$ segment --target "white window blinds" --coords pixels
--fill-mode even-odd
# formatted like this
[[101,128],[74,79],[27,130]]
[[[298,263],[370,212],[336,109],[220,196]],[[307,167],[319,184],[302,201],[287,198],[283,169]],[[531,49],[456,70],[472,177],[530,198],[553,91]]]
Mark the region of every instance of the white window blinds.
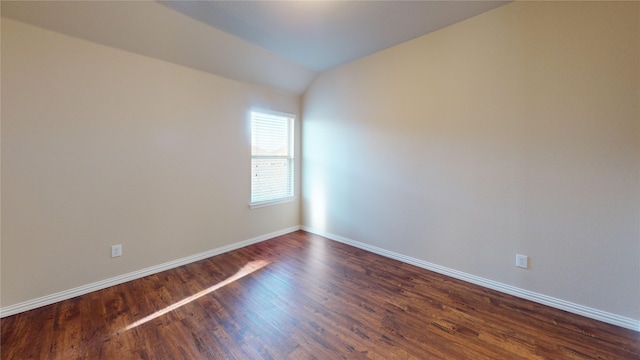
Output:
[[293,197],[294,187],[294,148],[293,144],[294,136],[293,128],[294,124],[293,116],[282,114],[276,114],[251,111],[251,118],[252,151],[251,192],[251,204],[267,203]]

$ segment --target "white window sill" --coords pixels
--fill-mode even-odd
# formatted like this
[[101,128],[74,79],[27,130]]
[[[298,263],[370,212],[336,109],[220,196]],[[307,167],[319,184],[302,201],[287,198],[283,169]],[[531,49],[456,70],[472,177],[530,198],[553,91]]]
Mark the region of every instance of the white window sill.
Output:
[[292,202],[296,200],[296,197],[289,197],[285,198],[266,201],[251,203],[249,205],[250,209],[254,209],[259,208],[276,205],[286,203]]

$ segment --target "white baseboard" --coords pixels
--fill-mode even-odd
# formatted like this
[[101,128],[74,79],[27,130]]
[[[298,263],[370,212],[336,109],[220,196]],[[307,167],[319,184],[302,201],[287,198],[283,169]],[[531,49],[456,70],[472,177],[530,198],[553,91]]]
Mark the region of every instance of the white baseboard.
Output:
[[0,318],[13,315],[75,297],[140,278],[194,262],[244,247],[282,235],[300,230],[301,226],[296,226],[284,229],[214,249],[189,256],[115,277],[74,288],[12,305],[0,308]]
[[438,265],[380,248],[333,234],[320,231],[306,226],[302,226],[302,230],[336,241],[378,254],[393,259],[454,278],[501,292],[555,308],[625,328],[640,332],[640,320],[630,318],[595,309],[563,300],[487,279]]

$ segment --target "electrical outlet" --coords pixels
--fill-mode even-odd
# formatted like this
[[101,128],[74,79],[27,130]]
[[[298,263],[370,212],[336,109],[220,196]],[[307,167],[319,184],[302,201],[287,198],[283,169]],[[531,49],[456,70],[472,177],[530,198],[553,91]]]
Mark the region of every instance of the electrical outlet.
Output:
[[527,269],[528,269],[528,256],[517,254],[516,255],[516,267]]
[[122,246],[123,245],[119,244],[111,247],[111,256],[112,258],[122,256]]

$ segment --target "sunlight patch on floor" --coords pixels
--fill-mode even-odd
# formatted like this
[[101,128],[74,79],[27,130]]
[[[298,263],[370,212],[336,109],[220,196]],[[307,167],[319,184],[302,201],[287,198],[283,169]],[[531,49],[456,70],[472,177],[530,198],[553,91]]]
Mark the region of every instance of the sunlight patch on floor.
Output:
[[158,311],[143,318],[127,326],[124,330],[129,330],[146,323],[189,303],[215,291],[260,269],[269,264],[269,262],[262,260],[256,260],[248,263],[239,270],[235,274],[224,280],[212,286]]

